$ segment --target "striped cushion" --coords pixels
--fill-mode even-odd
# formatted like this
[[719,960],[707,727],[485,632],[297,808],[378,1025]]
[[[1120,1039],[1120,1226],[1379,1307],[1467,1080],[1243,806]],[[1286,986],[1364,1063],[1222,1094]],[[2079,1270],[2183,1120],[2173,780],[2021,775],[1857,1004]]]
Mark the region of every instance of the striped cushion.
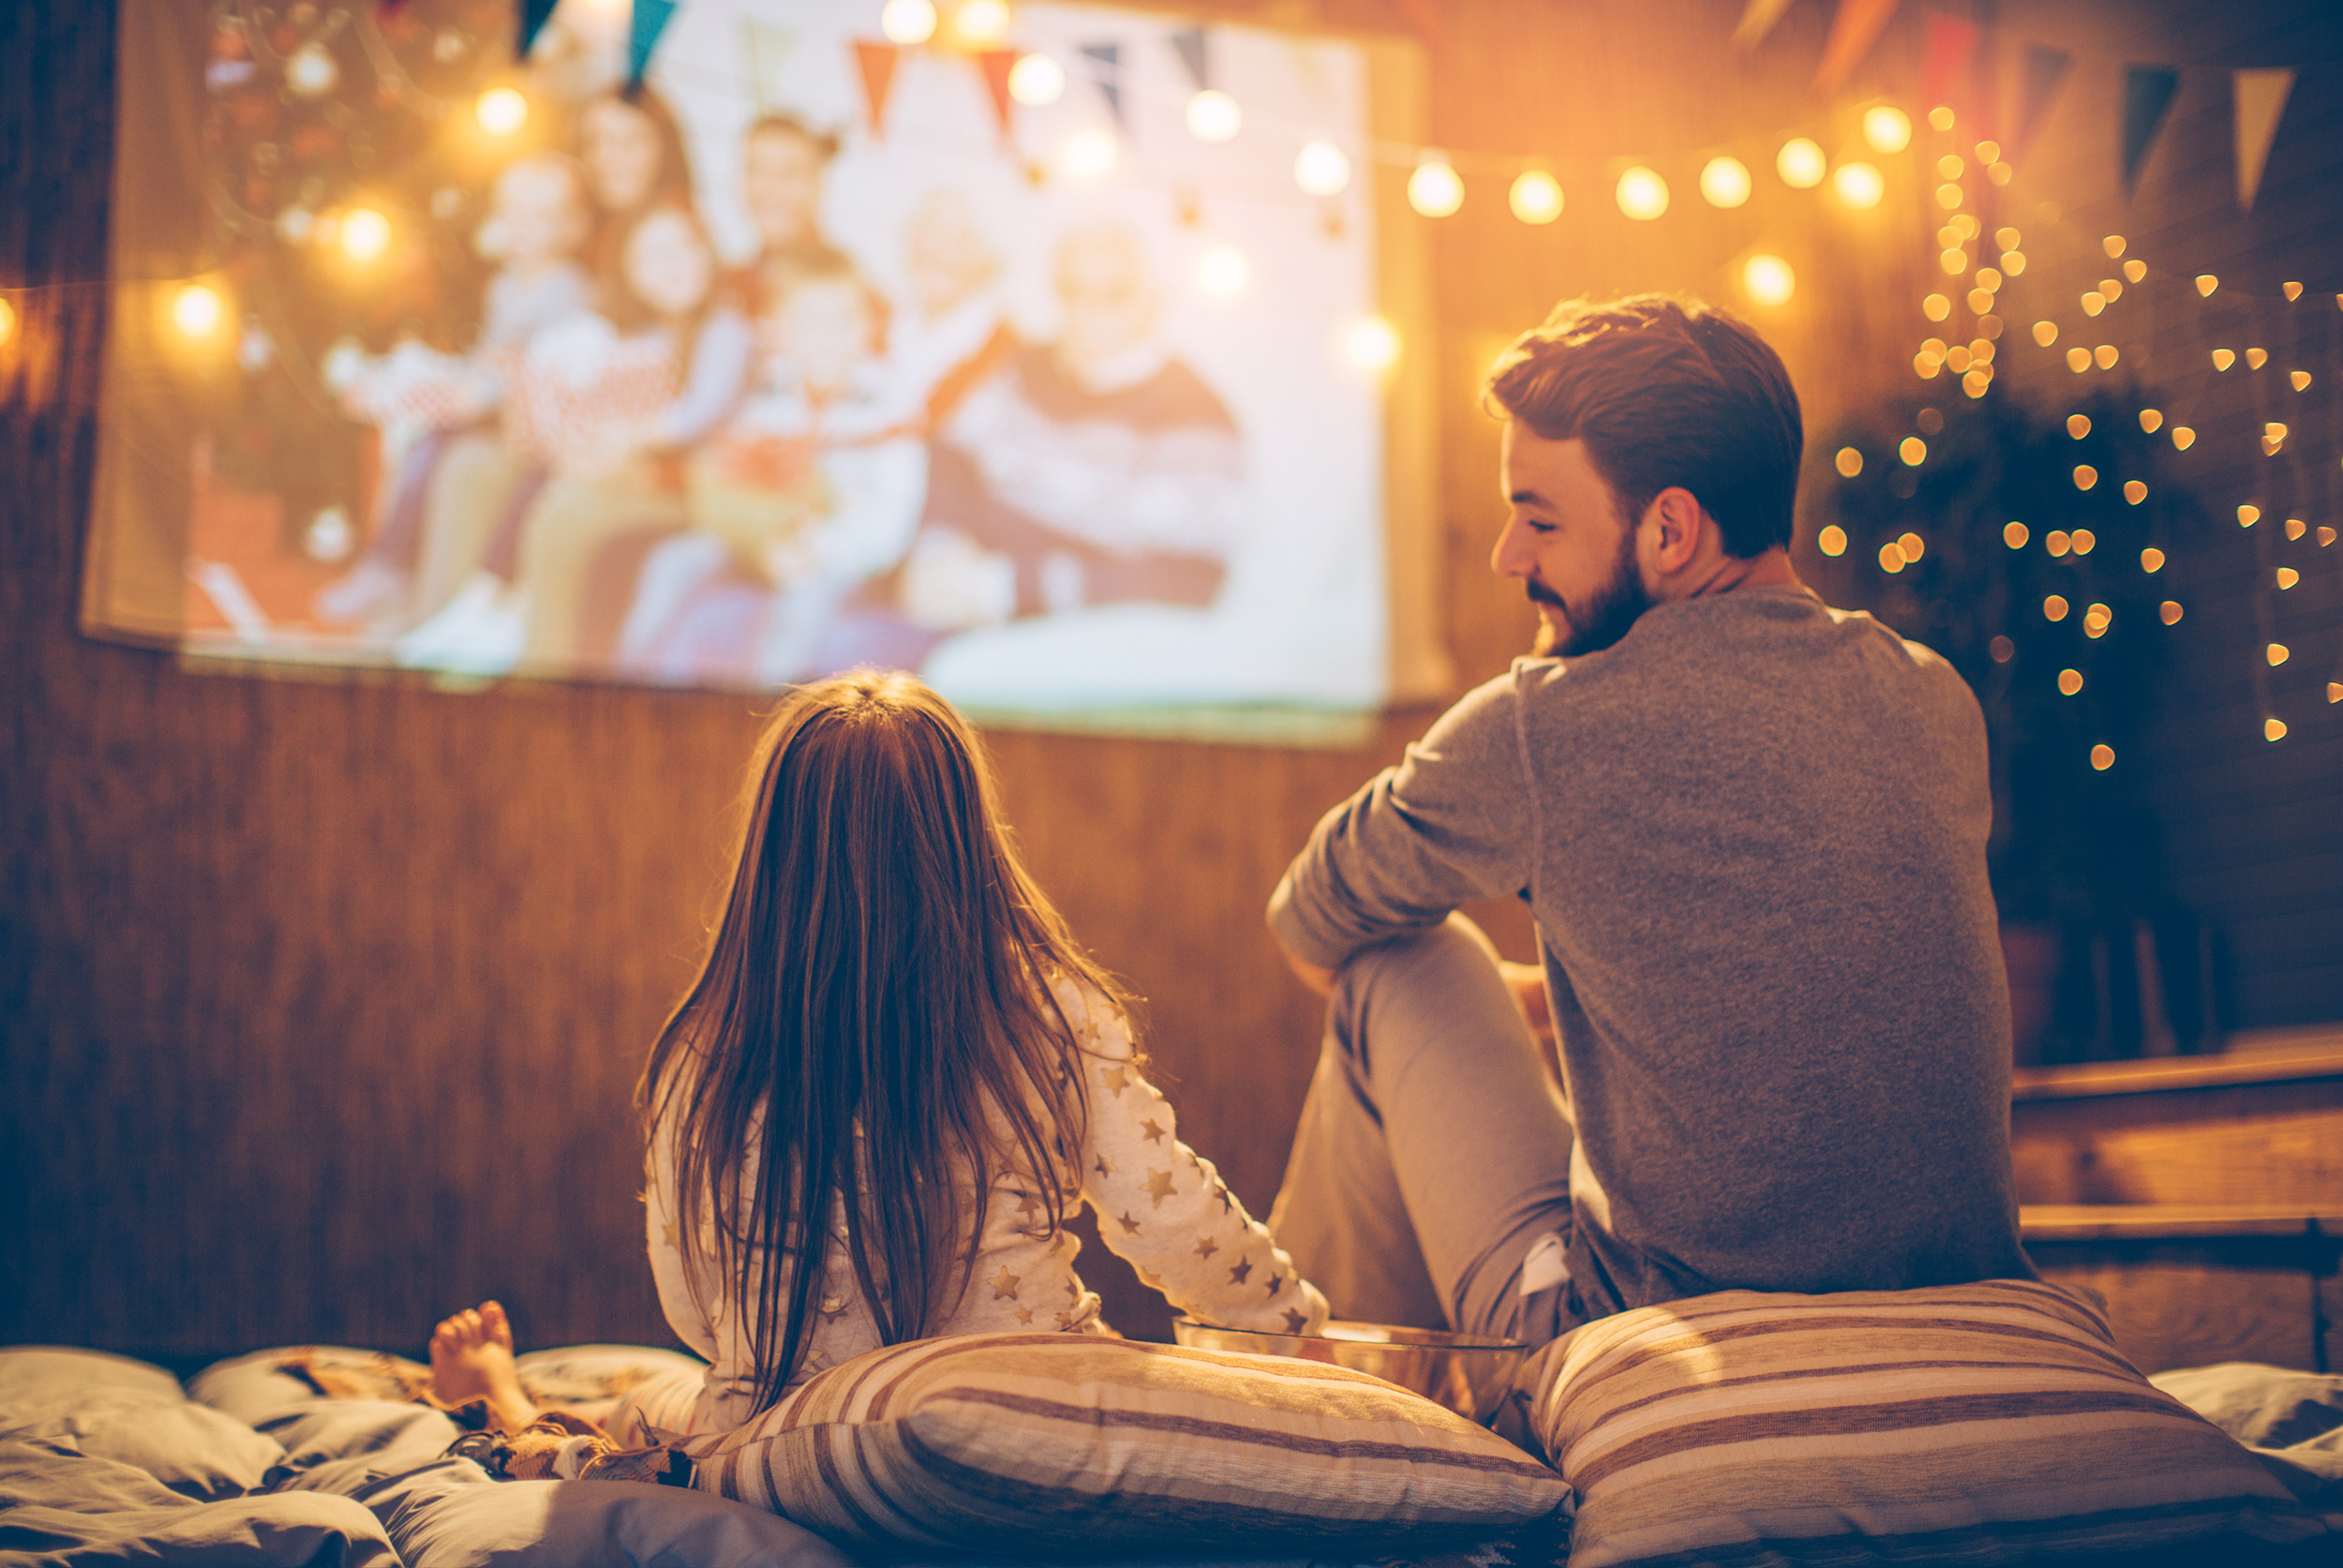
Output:
[[1025,1551],[1071,1546],[1094,1555],[1127,1548],[1277,1540],[1493,1535],[1555,1513],[1567,1494],[1559,1477],[1520,1450],[1433,1403],[1376,1378],[1321,1364],[1053,1332],[933,1338],[873,1351],[820,1374],[702,1457],[695,1486],[782,1514],[849,1548],[911,1546]]
[[1542,1353],[1536,1423],[1540,1439],[1579,1497],[1570,1567],[1996,1562],[2153,1547],[2224,1534],[2241,1544],[2305,1540],[2324,1531],[2240,1445],[2149,1383],[2116,1350],[2100,1310],[2051,1283],[2009,1280],[1903,1292],[1804,1295],[1730,1292],[1622,1313],[1584,1326]]

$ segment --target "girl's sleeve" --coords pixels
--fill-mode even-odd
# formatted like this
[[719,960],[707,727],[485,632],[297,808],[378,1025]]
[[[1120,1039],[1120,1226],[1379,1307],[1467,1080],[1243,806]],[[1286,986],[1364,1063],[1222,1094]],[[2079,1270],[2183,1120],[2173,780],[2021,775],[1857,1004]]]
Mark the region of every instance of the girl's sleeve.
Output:
[[676,399],[654,418],[649,435],[653,445],[671,448],[690,446],[713,431],[737,407],[748,383],[754,347],[752,328],[737,311],[720,306],[702,322],[689,354],[688,379]]
[[657,1292],[665,1320],[683,1343],[712,1365],[720,1359],[721,1348],[715,1328],[693,1298],[677,1211],[672,1154],[667,1139],[654,1131],[647,1165],[646,1210],[649,1254]]
[[1140,1278],[1188,1316],[1221,1326],[1295,1334],[1316,1334],[1330,1315],[1325,1296],[1304,1279],[1266,1227],[1249,1215],[1210,1162],[1180,1141],[1170,1103],[1139,1071],[1129,1026],[1119,1011],[1093,1000],[1083,1056],[1088,1121],[1082,1192],[1097,1214],[1100,1232],[1111,1249],[1132,1264]]

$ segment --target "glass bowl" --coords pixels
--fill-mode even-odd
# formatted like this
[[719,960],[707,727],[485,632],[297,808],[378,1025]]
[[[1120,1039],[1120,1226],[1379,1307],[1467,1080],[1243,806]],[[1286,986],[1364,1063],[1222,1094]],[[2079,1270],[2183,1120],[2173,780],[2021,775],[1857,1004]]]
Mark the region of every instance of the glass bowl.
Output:
[[1367,1373],[1425,1396],[1470,1420],[1485,1420],[1503,1397],[1529,1346],[1522,1343],[1399,1325],[1336,1320],[1327,1322],[1318,1337],[1226,1328],[1182,1317],[1173,1322],[1175,1342],[1186,1347],[1309,1360]]

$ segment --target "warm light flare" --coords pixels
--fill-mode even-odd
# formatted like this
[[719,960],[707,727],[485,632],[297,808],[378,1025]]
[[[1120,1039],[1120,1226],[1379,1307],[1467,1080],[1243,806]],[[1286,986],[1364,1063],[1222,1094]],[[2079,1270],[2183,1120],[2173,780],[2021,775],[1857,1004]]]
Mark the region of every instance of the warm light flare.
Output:
[[1211,143],[1222,143],[1232,141],[1242,127],[1242,111],[1236,100],[1227,93],[1215,89],[1198,91],[1189,98],[1186,111],[1186,122],[1190,133],[1199,140]]
[[1380,316],[1368,316],[1353,323],[1344,336],[1344,351],[1351,362],[1362,369],[1378,372],[1389,369],[1399,358],[1402,346],[1400,335],[1394,323]]
[[1655,171],[1637,165],[1622,173],[1617,186],[1616,198],[1622,214],[1636,221],[1654,221],[1666,212],[1669,202],[1669,192],[1664,181]]
[[1409,179],[1408,195],[1411,207],[1422,216],[1435,217],[1451,216],[1461,206],[1464,193],[1461,179],[1443,157],[1428,153],[1418,164]]
[[1701,194],[1711,205],[1723,209],[1737,208],[1744,204],[1752,194],[1753,181],[1748,168],[1738,159],[1727,156],[1718,156],[1708,160],[1702,169],[1698,183]]
[[1331,142],[1317,140],[1306,143],[1297,155],[1293,173],[1297,184],[1308,195],[1326,197],[1337,194],[1347,187],[1351,176],[1350,160],[1341,149]]
[[1811,139],[1800,137],[1786,142],[1779,151],[1776,163],[1777,172],[1784,183],[1796,188],[1806,189],[1819,185],[1826,175],[1827,159],[1821,146]]
[[1863,134],[1868,144],[1876,154],[1890,155],[1901,152],[1909,144],[1912,137],[1912,126],[1909,118],[1902,110],[1887,105],[1877,105],[1866,111],[1862,122]]
[[508,86],[499,86],[482,93],[474,104],[475,121],[485,132],[500,138],[518,131],[530,116],[528,100],[519,91]]
[[1875,166],[1863,162],[1842,164],[1832,176],[1833,192],[1843,203],[1853,209],[1865,210],[1877,206],[1884,195],[1885,182],[1880,171]]
[[888,41],[904,46],[914,46],[927,42],[935,34],[938,19],[936,9],[931,0],[888,0],[882,10],[880,22],[881,31]]
[[1787,261],[1778,256],[1760,254],[1749,258],[1742,267],[1742,281],[1744,289],[1754,302],[1763,306],[1775,306],[1786,303],[1795,291],[1796,280],[1794,272]]
[[172,314],[173,323],[182,334],[192,338],[205,337],[216,330],[224,315],[223,302],[216,291],[202,284],[188,284],[179,290],[172,302]]
[[1021,57],[1010,69],[1007,84],[1011,97],[1018,103],[1030,107],[1042,107],[1057,101],[1065,91],[1067,77],[1063,67],[1050,54],[1032,52]]
[[1112,134],[1099,127],[1085,127],[1069,137],[1060,152],[1060,166],[1068,176],[1080,180],[1093,180],[1102,177],[1112,170],[1118,158],[1118,149]]
[[1011,21],[1010,8],[1005,0],[961,0],[953,13],[953,31],[962,43],[976,46],[997,45],[1007,34]]
[[1198,261],[1197,284],[1201,291],[1213,298],[1230,298],[1243,292],[1251,276],[1249,261],[1243,251],[1232,246],[1221,245],[1206,250]]
[[1551,174],[1542,170],[1532,170],[1524,172],[1514,181],[1509,192],[1509,205],[1515,216],[1526,224],[1542,225],[1554,221],[1563,212],[1565,198],[1561,187]]

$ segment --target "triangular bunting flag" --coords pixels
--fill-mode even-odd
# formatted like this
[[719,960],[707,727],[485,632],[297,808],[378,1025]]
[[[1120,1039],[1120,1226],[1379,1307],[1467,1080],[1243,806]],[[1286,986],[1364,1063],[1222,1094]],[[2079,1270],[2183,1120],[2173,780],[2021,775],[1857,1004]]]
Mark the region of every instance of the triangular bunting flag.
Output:
[[1923,41],[1922,108],[1948,107],[1960,111],[1966,107],[1970,70],[1980,38],[1980,29],[1969,21],[1932,12],[1927,19]]
[[639,93],[648,68],[662,35],[679,7],[679,0],[634,0],[629,39],[629,65],[625,95],[631,99]]
[[2134,192],[2142,164],[2164,122],[2180,82],[2178,72],[2169,67],[2133,65],[2126,69],[2121,174],[2127,199]]
[[1731,38],[1735,46],[1745,51],[1755,48],[1769,33],[1790,5],[1791,0],[1747,0],[1743,14]]
[[1119,45],[1114,43],[1083,44],[1080,51],[1093,65],[1092,75],[1119,127],[1127,128],[1124,115]]
[[538,37],[556,7],[558,0],[521,0],[519,10],[519,22],[515,52],[516,59],[527,60]]
[[1169,36],[1169,40],[1186,67],[1196,89],[1200,91],[1207,90],[1212,86],[1207,35],[1203,27],[1191,27],[1175,31]]
[[1868,52],[1898,6],[1899,0],[1840,0],[1816,75],[1817,86],[1836,87]]
[[886,42],[857,39],[853,44],[865,96],[869,123],[873,138],[883,134],[883,117],[900,52],[897,46]]
[[2251,212],[2280,120],[2296,77],[2292,68],[2236,69],[2232,74],[2238,202],[2242,210]]
[[2022,157],[2032,144],[2072,67],[2073,57],[2069,52],[2040,44],[2029,44],[2026,53],[2022,90],[2012,156]]
[[998,131],[1003,141],[1007,142],[1009,132],[1012,97],[1009,89],[1009,76],[1020,56],[1017,50],[993,50],[978,52],[976,57],[986,84],[991,102],[995,113]]

